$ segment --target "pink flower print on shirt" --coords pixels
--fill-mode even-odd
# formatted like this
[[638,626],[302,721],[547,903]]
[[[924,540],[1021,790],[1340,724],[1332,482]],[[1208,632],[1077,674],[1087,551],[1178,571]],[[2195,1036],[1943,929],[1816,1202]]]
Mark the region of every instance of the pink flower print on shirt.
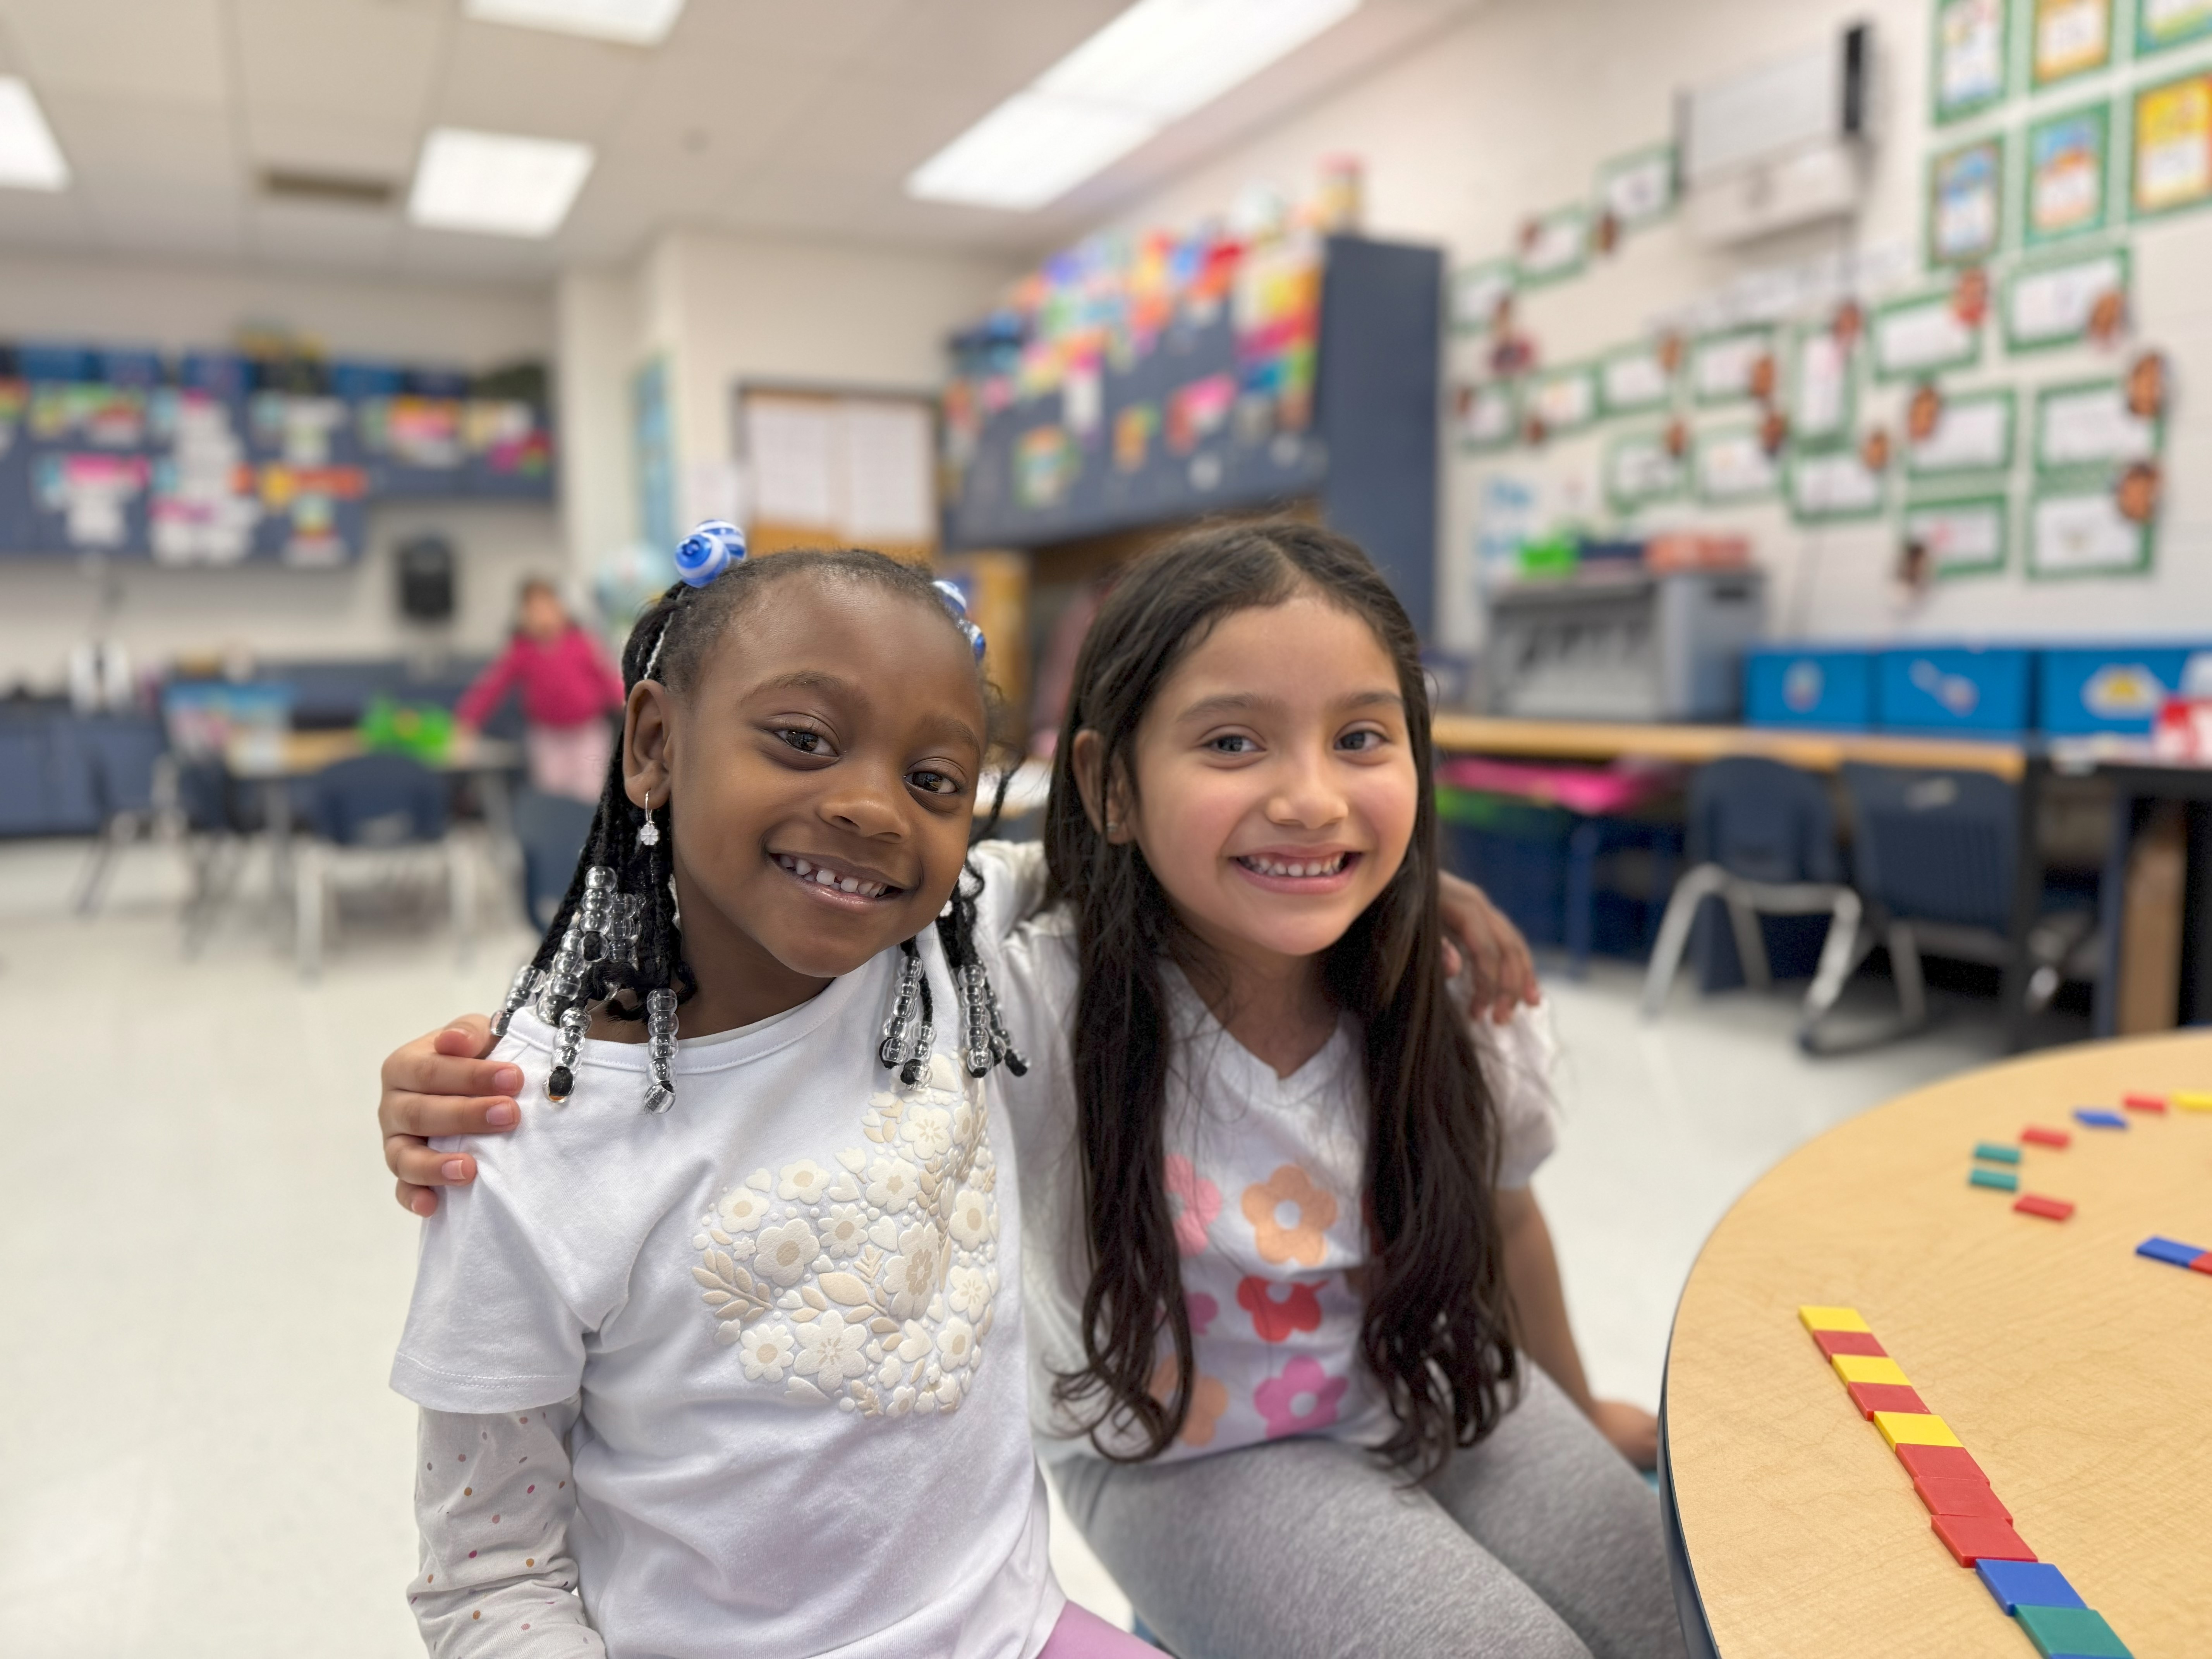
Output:
[[[1309,1267],[1319,1265],[1326,1250],[1325,1230],[1337,1218],[1338,1206],[1335,1197],[1319,1185],[1299,1165],[1285,1164],[1276,1169],[1267,1182],[1247,1187],[1242,1197],[1243,1213],[1255,1229],[1259,1253],[1270,1264],[1294,1260]],[[1285,1207],[1296,1211],[1297,1222],[1285,1225],[1281,1214]]]
[[1348,1377],[1328,1377],[1316,1360],[1304,1355],[1292,1358],[1280,1376],[1262,1382],[1254,1392],[1254,1404],[1267,1424],[1267,1437],[1273,1439],[1319,1430],[1337,1420],[1339,1403],[1348,1386]]
[[[1200,1371],[1192,1389],[1184,1423],[1177,1438],[1182,1443],[1196,1449],[1209,1446],[1215,1436],[1218,1422],[1228,1403],[1227,1388],[1220,1380]],[[1164,1402],[1172,1398],[1178,1373],[1176,1359],[1171,1353],[1159,1361],[1152,1382],[1152,1394]]]
[[1186,1295],[1186,1308],[1193,1337],[1205,1336],[1219,1311],[1219,1304],[1214,1297],[1204,1291],[1188,1291]]
[[1237,1301],[1251,1315],[1255,1331],[1267,1343],[1285,1342],[1295,1332],[1317,1330],[1322,1320],[1316,1293],[1327,1279],[1308,1284],[1292,1281],[1286,1284],[1287,1297],[1279,1301],[1273,1293],[1278,1282],[1249,1275],[1237,1285]]
[[1195,1255],[1206,1249],[1209,1228],[1220,1212],[1221,1195],[1218,1186],[1199,1176],[1189,1159],[1172,1153],[1164,1160],[1164,1182],[1175,1212],[1174,1230],[1181,1255]]

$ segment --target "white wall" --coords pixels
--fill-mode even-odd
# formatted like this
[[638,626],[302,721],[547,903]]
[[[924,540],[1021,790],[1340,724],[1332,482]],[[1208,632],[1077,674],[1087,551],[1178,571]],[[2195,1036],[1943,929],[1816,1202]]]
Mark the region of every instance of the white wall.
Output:
[[[238,648],[263,656],[403,654],[434,640],[452,652],[492,651],[511,623],[516,585],[527,572],[562,573],[567,562],[555,509],[529,503],[390,503],[370,509],[368,553],[355,566],[337,571],[164,569],[130,562],[115,566],[112,586],[120,600],[104,631],[145,662],[186,653]],[[555,341],[552,295],[538,287],[359,280],[338,276],[129,258],[65,258],[0,252],[0,337],[147,344],[169,350],[227,344],[242,325],[276,325],[316,338],[328,351],[477,368],[551,354]],[[71,557],[0,561],[0,685],[58,689],[69,649],[94,631],[103,591]],[[428,635],[398,614],[391,550],[412,533],[432,527],[447,532],[461,553],[460,611],[451,626]]]
[[[1455,264],[1504,254],[1525,216],[1589,198],[1599,164],[1669,135],[1675,91],[1805,48],[1849,21],[1872,20],[1881,38],[1885,132],[1856,246],[1917,252],[1926,138],[1929,10],[1924,0],[1496,0],[1462,25],[1134,206],[1115,222],[1128,228],[1182,223],[1224,208],[1249,180],[1303,190],[1322,157],[1349,152],[1365,160],[1370,234],[1443,244]],[[2212,630],[2212,408],[2181,402],[2167,433],[2166,512],[2154,569],[2148,577],[2030,582],[2017,547],[2005,574],[1942,582],[1917,610],[1898,606],[1885,579],[1895,556],[1893,530],[1881,526],[1800,529],[1775,507],[1673,515],[1747,531],[1777,580],[1777,621],[1812,636],[2104,636]],[[1851,234],[1832,228],[1726,256],[1698,249],[1680,216],[1638,235],[1584,276],[1524,296],[1521,312],[1548,363],[1567,364],[1633,340],[1657,319],[1759,267],[1791,264],[1849,246]],[[2212,386],[2212,210],[2136,229],[2136,313],[2142,338],[2169,351],[2184,392]],[[1479,634],[1472,557],[1480,482],[1486,472],[1506,471],[1603,508],[1595,484],[1603,439],[1591,435],[1487,461],[1455,456],[1448,465],[1438,599],[1448,643],[1472,644]],[[2084,351],[2038,363],[2033,378],[2114,372],[2114,361]],[[2036,113],[2071,106],[2118,84],[2117,76],[2039,96]],[[1861,418],[1898,425],[1887,398],[1861,394]],[[1992,340],[1978,381],[2003,383],[2008,365]],[[1477,359],[1466,344],[1455,346],[1455,374],[1472,374]],[[2119,4],[2120,29],[2131,27],[2132,5]],[[2204,53],[2174,53],[2177,68]]]

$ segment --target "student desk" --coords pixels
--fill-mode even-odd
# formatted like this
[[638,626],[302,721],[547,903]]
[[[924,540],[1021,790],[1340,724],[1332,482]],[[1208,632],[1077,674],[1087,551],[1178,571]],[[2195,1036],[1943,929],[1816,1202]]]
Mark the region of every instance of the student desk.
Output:
[[2050,768],[2039,750],[2021,742],[1915,738],[1887,733],[1826,732],[1721,725],[1679,725],[1492,718],[1446,714],[1434,718],[1434,744],[1438,753],[1604,760],[1632,756],[1695,765],[1735,756],[1759,756],[1807,771],[1832,775],[1848,761],[1881,766],[1983,771],[2014,784],[2017,789],[2020,835],[2001,1002],[2008,1048],[2017,1049],[2026,1039],[2026,992],[2031,967],[2027,938],[2042,907],[2044,871],[2036,835],[2041,787]]
[[[2118,1106],[2123,1093],[2212,1087],[2212,1035],[2185,1034],[2092,1043],[2000,1063],[1904,1096],[1816,1138],[1760,1179],[1725,1215],[1698,1259],[1676,1310],[1662,1413],[1662,1486],[1677,1589],[1693,1659],[1806,1659],[1828,1654],[2033,1659],[2034,1645],[1936,1537],[1904,1468],[1854,1405],[1795,1315],[1800,1304],[1852,1306],[1982,1467],[2028,1546],[2059,1568],[2140,1659],[2198,1659],[2212,1651],[2212,1277],[2135,1256],[2134,1246],[2155,1233],[2212,1248],[2212,1112],[2124,1113],[2125,1130],[2087,1129],[2070,1116],[2076,1105]],[[2014,1139],[2030,1122],[2069,1130],[2069,1148],[2025,1147],[2021,1189],[2075,1200],[2073,1218],[2057,1224],[2013,1212],[2011,1194],[1967,1185],[1976,1142]]]

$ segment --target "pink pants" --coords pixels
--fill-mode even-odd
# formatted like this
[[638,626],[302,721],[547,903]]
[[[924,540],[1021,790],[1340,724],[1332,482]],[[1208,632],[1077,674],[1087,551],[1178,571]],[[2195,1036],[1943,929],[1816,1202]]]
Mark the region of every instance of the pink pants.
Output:
[[1066,1607],[1037,1659],[1162,1659],[1159,1650],[1071,1601]]
[[597,718],[579,726],[559,727],[530,725],[525,731],[525,747],[531,783],[539,791],[595,805],[600,799],[613,750],[614,734],[607,720]]

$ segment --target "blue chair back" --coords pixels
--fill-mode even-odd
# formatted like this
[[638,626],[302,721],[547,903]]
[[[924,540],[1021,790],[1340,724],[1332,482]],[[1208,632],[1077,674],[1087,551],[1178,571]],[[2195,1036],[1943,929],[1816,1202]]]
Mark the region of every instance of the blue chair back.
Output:
[[1847,763],[1842,770],[1855,821],[1855,862],[1863,894],[1904,921],[1917,920],[2002,931],[2008,926],[2017,851],[2018,799],[2014,785],[1978,772],[1902,769]]
[[446,780],[411,757],[393,754],[368,754],[333,763],[313,778],[308,819],[325,839],[341,846],[383,846],[434,842],[445,836],[448,820],[448,790]]
[[594,805],[526,787],[519,793],[514,808],[514,829],[522,854],[524,907],[533,923],[541,929],[550,927],[581,855],[595,812]]
[[149,811],[153,805],[155,768],[167,749],[167,735],[159,722],[150,720],[102,719],[84,720],[78,735],[85,753],[94,802],[103,823],[119,812]]
[[1826,789],[1820,779],[1779,763],[1759,757],[1723,758],[1701,767],[1692,776],[1688,801],[1687,854],[1692,865],[1712,862],[1740,878],[1775,884],[1841,880],[1832,812]]

